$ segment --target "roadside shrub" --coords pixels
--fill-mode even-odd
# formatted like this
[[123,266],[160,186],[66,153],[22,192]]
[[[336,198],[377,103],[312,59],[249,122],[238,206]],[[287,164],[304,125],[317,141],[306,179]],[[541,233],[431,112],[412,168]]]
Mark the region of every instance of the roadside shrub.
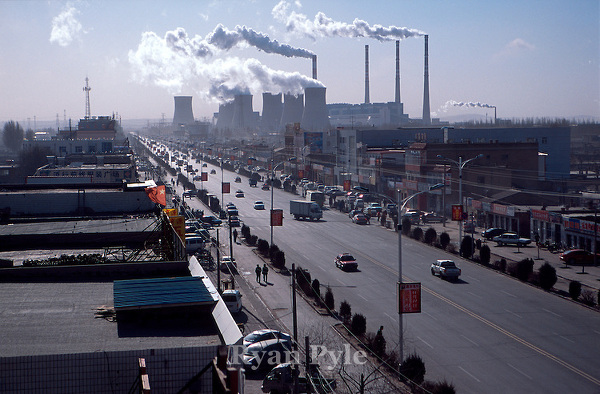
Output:
[[412,231],[412,238],[419,241],[423,238],[423,230],[419,227],[415,227]]
[[280,269],[283,269],[285,266],[285,254],[283,251],[279,250],[276,253],[274,258],[273,261],[274,266]]
[[257,242],[258,238],[256,235],[250,235],[250,237],[246,239],[250,246],[255,246]]
[[491,256],[491,252],[489,246],[487,245],[483,245],[480,250],[480,261],[482,265],[489,265],[490,260]]
[[311,275],[309,271],[298,267],[296,270],[296,279],[298,286],[307,296],[311,296]]
[[471,236],[465,236],[462,241],[460,251],[461,249],[461,256],[467,258],[468,258],[472,257],[473,253],[473,242]]
[[268,256],[267,255],[269,251],[269,242],[263,239],[258,239],[257,244],[257,248],[259,253],[264,256]]
[[312,282],[311,286],[312,290],[312,294],[311,294],[317,301],[321,301],[320,284],[319,280],[318,279],[314,279]]
[[448,234],[449,233],[443,232],[440,234],[439,241],[442,248],[442,249],[446,249],[450,242],[450,238]]
[[446,250],[448,253],[457,254],[456,247],[454,244],[448,244],[444,250]]
[[400,372],[404,378],[413,382],[419,384],[423,383],[426,370],[425,365],[422,359],[417,355],[413,353],[408,356],[400,366]]
[[410,234],[411,230],[411,224],[410,220],[405,218],[401,221],[402,229],[402,234],[406,236],[407,236]]
[[430,227],[430,228],[426,230],[424,236],[423,241],[428,244],[433,244],[435,241],[437,237],[437,233],[434,229]]
[[273,261],[277,252],[280,250],[278,246],[274,244],[270,245],[268,253],[269,253],[269,258]]
[[569,293],[570,297],[574,300],[576,300],[580,297],[581,293],[581,289],[582,287],[580,282],[578,281],[571,281],[569,284]]
[[506,260],[503,257],[502,259],[495,261],[493,267],[497,270],[502,272],[506,272],[506,268],[507,264]]
[[453,384],[444,379],[440,381],[434,382],[428,381],[424,382],[421,386],[426,393],[437,394],[456,394],[455,388]]
[[586,305],[590,306],[594,306],[595,304],[594,293],[590,290],[583,290],[581,293],[581,302]]
[[386,347],[386,341],[384,337],[382,332],[383,330],[383,326],[381,326],[374,337],[373,342],[371,348],[374,353],[379,357],[383,357],[385,355]]
[[364,315],[360,314],[354,314],[352,318],[350,329],[351,332],[355,335],[360,337],[361,336],[365,334],[366,330],[366,319]]
[[516,267],[515,275],[519,280],[523,281],[527,281],[532,273],[533,271],[534,262],[532,259],[528,258],[517,262]]
[[325,295],[325,306],[331,311],[333,311],[335,308],[335,304],[333,292],[329,286],[327,286],[327,289]]
[[241,228],[241,235],[245,238],[247,239],[250,238],[251,234],[249,226],[248,226],[244,224]]
[[482,242],[481,239],[477,239],[475,242],[476,249],[479,250],[480,250],[482,246]]
[[547,262],[545,262],[538,270],[538,278],[540,287],[545,290],[550,290],[554,285],[557,281],[556,269]]
[[349,323],[351,316],[351,306],[345,299],[340,305],[339,310],[339,314],[345,324]]

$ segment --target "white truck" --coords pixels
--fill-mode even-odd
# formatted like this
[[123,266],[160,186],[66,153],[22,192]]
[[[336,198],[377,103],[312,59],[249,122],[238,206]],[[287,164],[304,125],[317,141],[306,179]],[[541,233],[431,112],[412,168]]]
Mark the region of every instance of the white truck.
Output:
[[313,201],[295,200],[290,200],[290,214],[297,220],[301,218],[312,220],[318,220],[322,218],[322,211],[319,205]]

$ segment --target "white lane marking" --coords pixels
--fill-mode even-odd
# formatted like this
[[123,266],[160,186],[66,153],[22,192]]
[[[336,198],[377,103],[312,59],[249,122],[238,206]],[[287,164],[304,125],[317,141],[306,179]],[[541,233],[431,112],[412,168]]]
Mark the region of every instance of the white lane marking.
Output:
[[470,281],[482,282],[480,280],[474,277],[468,276],[467,277],[469,280]]
[[395,322],[397,322],[397,319],[384,312],[385,315]]
[[343,281],[338,278],[337,277],[337,281],[343,285],[343,286],[347,286],[347,284],[343,282]]
[[595,333],[600,335],[600,331],[594,330],[592,331],[595,332]]
[[542,310],[554,315],[558,317],[562,317],[562,316],[556,313],[544,308],[542,308]]
[[369,301],[369,300],[365,298],[365,297],[360,294],[359,293],[359,297],[363,298],[365,301]]
[[479,346],[478,343],[477,343],[469,338],[463,335],[461,335],[464,339],[472,343],[473,345],[478,346]]
[[324,267],[320,266],[318,266],[318,268],[322,269],[322,270],[327,272],[327,271]]
[[434,320],[438,320],[436,317],[431,314],[427,312],[421,312],[425,314]]
[[516,296],[503,290],[501,290],[501,292],[511,297],[516,298]]
[[528,375],[524,373],[519,369],[515,367],[509,363],[507,363],[507,365],[524,376],[531,380],[533,379]]
[[432,349],[434,349],[434,347],[427,342],[421,338],[417,336],[417,340],[418,339],[428,346]]
[[470,294],[478,298],[482,298],[481,296],[472,292],[467,292]]
[[459,370],[460,368],[464,373],[468,375],[472,378],[478,382],[482,382],[474,376],[468,372],[463,368],[459,366]]
[[557,333],[553,332],[553,335],[555,335],[565,340],[570,342],[575,343],[575,341],[571,340],[572,339],[566,337],[562,335],[560,335]]
[[517,317],[521,318],[523,317],[507,309],[503,309],[507,312]]

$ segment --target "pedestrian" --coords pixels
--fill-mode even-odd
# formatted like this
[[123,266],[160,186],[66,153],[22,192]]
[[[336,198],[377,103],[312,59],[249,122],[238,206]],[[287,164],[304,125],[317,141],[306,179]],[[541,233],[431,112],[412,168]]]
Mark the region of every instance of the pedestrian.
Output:
[[267,279],[269,269],[267,268],[266,263],[264,264],[263,265],[262,271],[263,275],[263,279],[266,284],[268,282]]
[[261,268],[259,264],[258,263],[255,269],[256,276],[256,280],[259,284],[260,282],[260,280]]
[[237,243],[237,239],[238,233],[236,229],[234,229],[233,232],[233,237],[234,243]]

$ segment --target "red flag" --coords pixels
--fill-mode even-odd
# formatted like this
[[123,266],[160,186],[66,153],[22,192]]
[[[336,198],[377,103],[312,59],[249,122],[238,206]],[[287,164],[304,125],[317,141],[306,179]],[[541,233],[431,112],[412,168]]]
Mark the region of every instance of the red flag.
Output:
[[166,192],[165,187],[166,186],[162,185],[160,186],[145,188],[145,191],[150,199],[150,200],[163,206],[166,206]]

